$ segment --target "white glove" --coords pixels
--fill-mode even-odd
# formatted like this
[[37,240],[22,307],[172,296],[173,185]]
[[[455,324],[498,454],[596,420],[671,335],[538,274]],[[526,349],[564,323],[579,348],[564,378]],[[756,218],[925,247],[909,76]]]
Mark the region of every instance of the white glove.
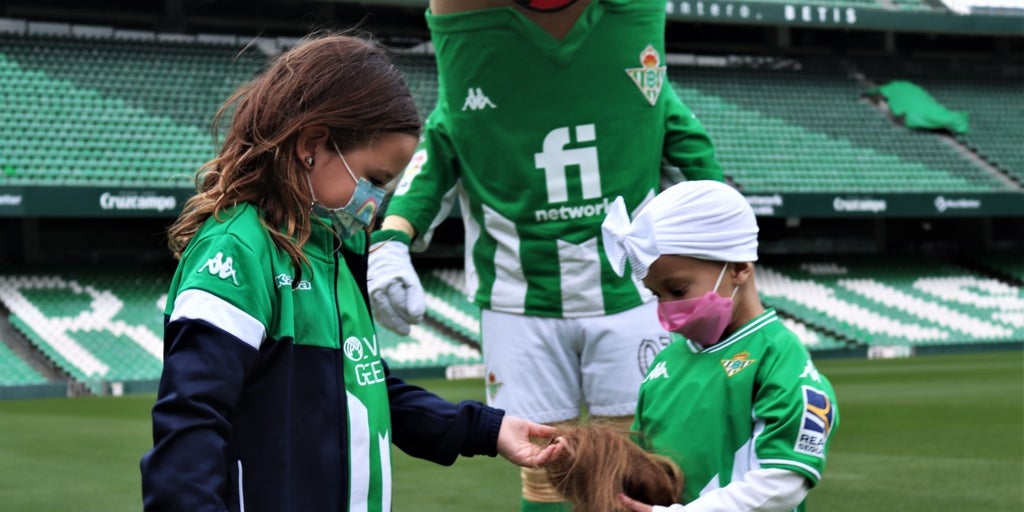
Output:
[[400,241],[384,241],[373,245],[370,250],[368,268],[368,289],[374,317],[379,324],[401,335],[409,335],[410,325],[421,321],[425,311],[425,293],[417,274],[411,262],[408,246]]

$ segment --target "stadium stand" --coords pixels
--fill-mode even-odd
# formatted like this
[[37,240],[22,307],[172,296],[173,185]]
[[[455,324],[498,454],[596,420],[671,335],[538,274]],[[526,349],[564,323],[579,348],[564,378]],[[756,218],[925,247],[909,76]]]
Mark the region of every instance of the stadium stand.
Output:
[[[758,267],[759,290],[766,305],[778,308],[785,322],[811,351],[847,350],[856,346],[980,344],[1024,339],[1024,289],[951,264],[890,257],[878,262],[838,256],[829,258],[787,258],[787,262],[769,260]],[[141,272],[73,271],[60,274],[0,275],[0,303],[11,312],[7,320],[56,365],[95,391],[105,382],[156,380],[161,373],[162,317],[168,276]],[[463,296],[462,269],[436,268],[421,274],[428,297],[427,322],[414,326],[408,338],[378,327],[378,340],[383,354],[393,369],[431,368],[480,363],[478,310]],[[0,343],[0,386],[46,382],[43,378]],[[1020,260],[1011,255],[987,254],[976,259],[1015,275],[1024,275]]]
[[[191,187],[194,171],[214,154],[213,139],[207,131],[214,112],[235,87],[261,68],[266,57],[256,49],[237,46],[200,43],[149,42],[94,38],[11,34],[0,34],[0,80],[5,86],[0,101],[6,117],[0,125],[0,185],[65,185]],[[55,137],[61,141],[62,151],[54,155],[37,149],[51,144]]]
[[460,364],[474,364],[482,361],[479,350],[458,340],[427,323],[411,326],[410,335],[405,337],[393,333],[382,327],[377,326],[377,335],[383,355],[392,369],[424,368],[434,368]]
[[[8,321],[52,361],[75,378],[95,386],[98,381],[130,381],[158,379],[161,371],[162,352],[163,312],[170,276],[143,272],[76,271],[59,274],[38,275],[34,274],[0,275],[0,302],[11,312]],[[480,361],[480,352],[474,346],[476,336],[475,319],[465,312],[469,305],[465,298],[445,290],[443,299],[432,288],[429,301],[432,316],[466,323],[455,333],[455,323],[445,327],[435,327],[429,323],[415,326],[409,337],[401,337],[378,327],[378,338],[383,353],[393,368],[443,367],[453,364],[472,364]],[[2,364],[6,365],[6,354],[1,354]]]
[[851,344],[843,341],[825,332],[811,328],[807,324],[791,318],[781,317],[784,325],[795,333],[807,349],[812,351],[827,350],[838,350],[851,348]]
[[989,269],[1017,280],[1020,283],[1024,283],[1024,257],[1018,254],[993,253],[991,254],[984,254],[974,255],[973,258],[976,262]]
[[[2,98],[11,115],[1,124],[3,182],[12,185],[133,185],[191,187],[190,175],[214,153],[213,142],[206,130],[213,113],[237,84],[259,70],[267,57],[255,47],[223,44],[123,40],[80,37],[0,34],[0,75],[10,86]],[[859,98],[865,87],[834,63],[812,62],[797,70],[673,67],[669,75],[678,93],[699,115],[719,147],[720,158],[736,184],[746,192],[943,192],[1005,191],[1005,186],[932,134],[911,132],[893,124],[885,115]],[[970,146],[1020,179],[1024,160],[1006,123],[1020,123],[999,106],[1021,98],[1024,94],[1009,81],[983,90],[959,83],[936,88],[939,95],[955,95],[972,116],[972,131],[963,137]],[[426,116],[436,103],[437,79],[433,56],[422,52],[396,53],[395,59],[414,93],[421,115]],[[51,157],[36,150],[55,134],[67,150]]]
[[402,70],[408,86],[414,97],[420,116],[425,120],[436,104],[438,90],[436,64],[433,55],[424,51],[414,51],[393,54],[393,60],[396,66]]
[[676,67],[670,70],[672,81],[683,101],[688,103],[705,125],[716,144],[723,166],[745,192],[800,192],[823,191],[863,192],[967,192],[1007,190],[1004,185],[931,133],[912,132],[894,124],[883,114],[859,98],[865,87],[834,64],[819,62],[796,70],[746,69],[699,67]]
[[479,308],[469,302],[464,291],[464,273],[463,269],[443,268],[429,271],[421,276],[421,280],[426,292],[427,316],[442,324],[464,338],[478,344],[480,328],[479,320],[480,316]]
[[0,386],[20,386],[36,384],[45,384],[47,380],[16,354],[10,350],[2,340],[0,340]]
[[[1023,122],[1016,106],[1024,105],[1024,67],[1019,63],[954,56],[916,58],[699,57],[685,64],[669,55],[669,83],[708,128],[729,179],[746,193],[839,193],[846,194],[1020,192],[1024,177]],[[270,48],[215,38],[201,42],[192,36],[126,38],[50,34],[25,30],[0,35],[0,186],[192,188],[192,175],[216,150],[208,127],[214,113],[237,85],[264,67]],[[1024,341],[1024,257],[1013,251],[920,259],[885,254],[870,256],[768,254],[758,266],[758,284],[766,305],[776,307],[784,321],[811,351],[840,352],[876,347],[974,347]],[[9,323],[58,368],[96,393],[111,381],[154,381],[161,373],[163,307],[169,276],[145,270],[68,269],[54,267],[37,273],[0,272],[0,303]],[[378,327],[378,343],[392,369],[421,369],[480,364],[480,312],[464,295],[464,274],[452,258],[420,273],[426,292],[426,318],[405,338]],[[917,82],[949,109],[968,112],[971,130],[957,136],[908,130],[863,96],[867,89],[897,79]],[[430,44],[422,41],[409,50],[397,50],[392,57],[405,76],[421,115],[426,118],[437,102],[438,78]],[[949,11],[936,0],[752,0],[763,8],[795,5],[871,11],[869,15]],[[47,380],[0,341],[0,387],[43,383]],[[56,143],[62,151],[45,151]]]
[[112,276],[104,273],[60,275],[24,275],[0,276],[0,301],[11,311],[8,321],[59,367],[80,381],[95,386],[101,381],[145,380],[158,378],[162,365],[161,312],[162,308],[161,293],[166,287],[166,278]]
[[[837,7],[842,8],[847,7],[875,9],[917,11],[945,10],[939,6],[934,6],[923,0],[806,0],[802,0],[799,5],[806,5],[826,7]],[[788,4],[792,5],[794,3],[784,0],[753,0],[753,3],[773,3]]]
[[759,269],[759,289],[766,303],[819,329],[848,336],[860,344],[875,345],[960,344],[1012,341],[1024,338],[1024,289],[993,279],[976,275],[965,269],[942,263],[890,257],[877,261],[837,257],[800,263],[766,264]]
[[969,116],[970,131],[956,137],[990,163],[1000,168],[1019,183],[1024,182],[1024,153],[1021,149],[1021,136],[1024,132],[1024,123],[1018,111],[1006,106],[1024,104],[1024,70],[1002,63],[966,63],[954,61],[905,62],[893,60],[858,60],[857,65],[873,83],[881,84],[898,79],[910,80],[924,87],[939,101],[950,109],[967,112]]

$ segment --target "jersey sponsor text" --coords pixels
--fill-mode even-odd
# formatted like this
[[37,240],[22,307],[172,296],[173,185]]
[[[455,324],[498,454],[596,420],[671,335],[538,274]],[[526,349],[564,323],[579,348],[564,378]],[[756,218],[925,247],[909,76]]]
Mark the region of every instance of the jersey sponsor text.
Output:
[[555,208],[539,209],[534,211],[535,219],[538,222],[562,220],[570,220],[605,216],[610,202],[608,198],[604,198],[599,202],[570,206],[562,206]]
[[[569,149],[565,147],[571,142],[569,126],[553,129],[545,136],[541,152],[535,154],[535,166],[544,170],[549,203],[559,203],[568,201],[567,167],[574,166],[579,168],[583,199],[593,199],[601,196],[601,186],[597,147],[589,146]],[[574,126],[575,143],[596,142],[596,132],[594,124]]]
[[[596,142],[595,124],[587,124],[573,127],[562,127],[554,129],[545,136],[542,146],[542,151],[534,155],[535,166],[544,171],[549,203],[563,203],[569,201],[569,195],[567,174],[569,166],[579,168],[583,200],[602,197],[597,147],[593,146],[566,148],[572,141],[570,135],[575,134],[575,143]],[[591,218],[605,215],[610,201],[605,197],[599,201],[590,203],[538,209],[534,211],[534,219],[538,222]]]

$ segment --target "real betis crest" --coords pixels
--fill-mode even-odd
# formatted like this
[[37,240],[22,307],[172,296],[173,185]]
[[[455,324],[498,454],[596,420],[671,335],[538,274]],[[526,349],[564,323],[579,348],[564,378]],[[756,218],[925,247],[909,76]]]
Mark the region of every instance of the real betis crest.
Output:
[[720,360],[727,377],[732,377],[756,361],[756,359],[750,359],[750,353],[745,351],[734,355],[731,359]]
[[487,378],[486,389],[488,396],[492,401],[503,383],[499,382],[496,376],[493,372],[490,372]]
[[666,67],[661,65],[661,59],[659,53],[650,43],[641,53],[639,59],[642,67],[638,68],[628,68],[625,70],[627,74],[634,82],[652,106],[656,103],[665,80],[666,72]]

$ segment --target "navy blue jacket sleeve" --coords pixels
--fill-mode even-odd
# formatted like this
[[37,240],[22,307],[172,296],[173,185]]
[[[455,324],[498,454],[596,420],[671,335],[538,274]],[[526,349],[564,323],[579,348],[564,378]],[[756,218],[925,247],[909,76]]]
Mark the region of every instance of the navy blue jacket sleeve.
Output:
[[498,435],[505,412],[474,401],[465,401],[454,404],[424,389],[407,383],[391,375],[385,364],[394,444],[409,455],[444,465],[452,465],[459,455],[468,456],[479,455],[496,456]]
[[165,325],[165,344],[164,365],[155,406],[152,411],[154,447],[141,460],[143,502],[145,511],[182,511],[199,512],[228,510],[228,479],[227,444],[231,434],[229,416],[240,395],[245,378],[255,364],[259,353],[256,349],[213,325],[199,320],[177,320]]

